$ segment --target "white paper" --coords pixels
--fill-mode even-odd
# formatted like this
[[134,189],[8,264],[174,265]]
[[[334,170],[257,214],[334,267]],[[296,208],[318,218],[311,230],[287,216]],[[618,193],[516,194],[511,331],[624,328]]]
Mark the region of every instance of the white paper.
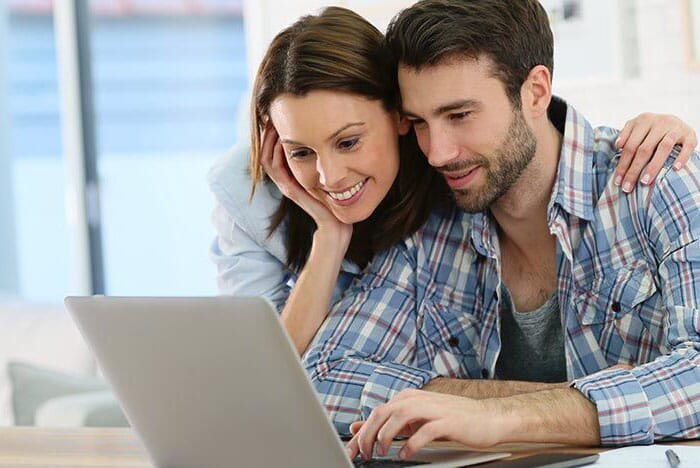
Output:
[[642,468],[646,467],[669,468],[669,463],[664,451],[671,449],[677,454],[681,462],[678,468],[683,468],[700,467],[700,446],[676,445],[650,445],[648,446],[633,446],[601,452],[598,462],[592,466],[617,467],[627,467]]

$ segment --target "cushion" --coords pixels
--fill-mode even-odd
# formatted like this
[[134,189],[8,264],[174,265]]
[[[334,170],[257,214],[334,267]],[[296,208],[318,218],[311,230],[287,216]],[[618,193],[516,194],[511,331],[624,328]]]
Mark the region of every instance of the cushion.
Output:
[[13,425],[13,417],[11,394],[11,388],[6,371],[8,361],[21,361],[75,375],[95,375],[96,364],[78,329],[61,304],[41,304],[24,302],[15,300],[3,299],[0,303],[0,426]]
[[102,380],[96,377],[71,375],[21,362],[9,362],[8,368],[12,389],[13,412],[16,425],[34,425],[37,410],[47,402],[57,397],[100,391],[104,392],[109,389],[108,385]]
[[46,402],[37,409],[35,416],[35,425],[45,427],[125,427],[129,425],[127,420],[117,400],[110,390],[73,394],[55,398]]

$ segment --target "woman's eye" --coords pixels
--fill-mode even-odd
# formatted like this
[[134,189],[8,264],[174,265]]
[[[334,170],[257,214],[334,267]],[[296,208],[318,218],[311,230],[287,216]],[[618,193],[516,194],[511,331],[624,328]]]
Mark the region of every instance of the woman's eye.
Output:
[[358,137],[354,138],[340,141],[338,145],[340,149],[347,150],[351,149],[356,146],[356,145],[359,141]]
[[305,157],[312,153],[311,152],[311,151],[307,149],[298,149],[300,150],[295,150],[290,152],[289,156],[292,158],[296,159],[300,159]]

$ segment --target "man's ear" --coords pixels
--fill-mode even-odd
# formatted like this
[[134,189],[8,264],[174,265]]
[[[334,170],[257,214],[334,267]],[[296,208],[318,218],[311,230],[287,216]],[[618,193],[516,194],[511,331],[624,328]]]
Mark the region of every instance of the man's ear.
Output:
[[411,122],[404,116],[399,116],[398,130],[399,134],[403,136],[405,136],[410,131],[411,127]]
[[540,117],[546,113],[552,97],[552,87],[551,74],[548,68],[542,65],[537,65],[531,69],[521,89],[521,99],[523,111],[533,117]]

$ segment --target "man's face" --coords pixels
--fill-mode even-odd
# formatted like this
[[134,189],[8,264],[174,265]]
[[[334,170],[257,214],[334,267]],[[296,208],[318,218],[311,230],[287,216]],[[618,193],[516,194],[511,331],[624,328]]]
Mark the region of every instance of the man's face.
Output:
[[479,60],[457,59],[418,70],[401,66],[398,75],[404,113],[413,124],[420,146],[432,166],[442,173],[452,190],[458,205],[467,212],[483,211],[507,192],[527,167],[535,154],[536,140],[519,107],[515,110],[505,91],[503,83],[492,75],[492,61],[482,56]]

